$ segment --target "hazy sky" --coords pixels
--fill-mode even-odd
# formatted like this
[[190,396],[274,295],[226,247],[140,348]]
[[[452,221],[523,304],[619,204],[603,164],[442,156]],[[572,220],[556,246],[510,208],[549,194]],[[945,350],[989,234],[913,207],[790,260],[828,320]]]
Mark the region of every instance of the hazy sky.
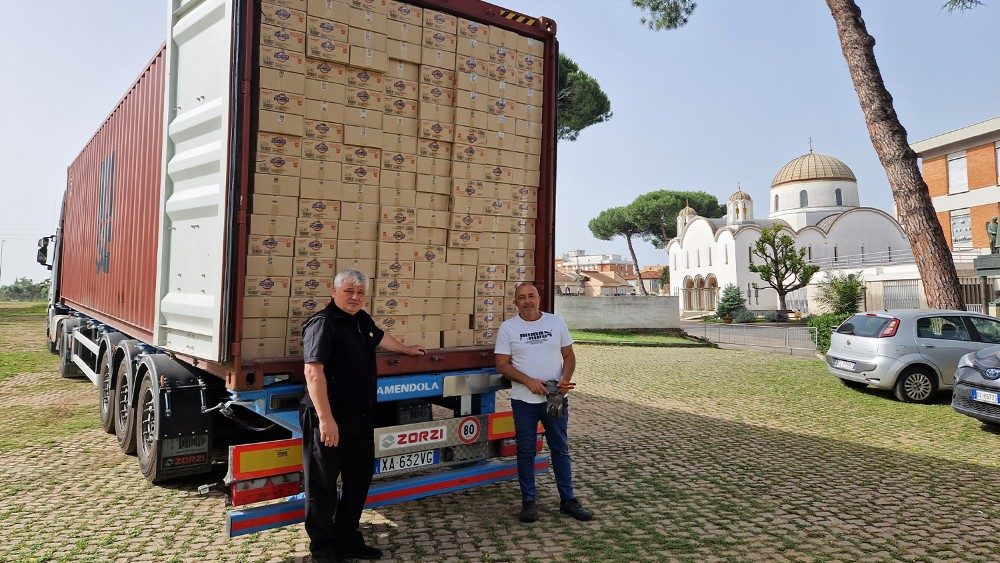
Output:
[[[862,204],[892,210],[886,177],[872,148],[827,6],[822,0],[706,0],[700,3],[689,25],[677,31],[653,32],[639,24],[641,13],[626,0],[508,0],[505,7],[556,20],[561,48],[597,79],[612,100],[613,120],[586,130],[576,142],[560,142],[558,164],[557,254],[573,249],[628,254],[623,240],[596,241],[585,224],[605,208],[626,204],[642,193],[657,189],[701,189],[727,199],[739,183],[754,197],[756,216],[766,216],[769,185],[781,165],[807,151],[810,136],[816,151],[836,156],[849,165],[858,178]],[[166,37],[167,0],[1,0],[8,22],[0,39],[0,72],[6,85],[0,92],[0,240],[5,240],[0,284],[21,276],[42,279],[48,274],[34,263],[35,239],[52,231],[65,180],[65,170]],[[1000,115],[1000,8],[989,5],[961,15],[941,12],[942,0],[858,0],[870,32],[877,39],[876,56],[911,142]],[[666,262],[664,253],[641,241],[637,246],[641,265]]]

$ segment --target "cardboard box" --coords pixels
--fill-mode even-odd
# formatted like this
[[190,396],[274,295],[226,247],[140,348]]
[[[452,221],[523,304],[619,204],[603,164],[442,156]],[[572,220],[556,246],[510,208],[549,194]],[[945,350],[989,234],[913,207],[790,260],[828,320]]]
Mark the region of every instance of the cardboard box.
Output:
[[261,67],[282,71],[303,74],[305,71],[305,57],[303,53],[262,45],[260,46],[259,61]]
[[[450,193],[450,183],[447,177],[423,174],[417,175],[416,190],[419,192],[424,192],[437,193],[442,195],[446,195]],[[418,172],[420,164],[420,158],[418,158]]]
[[472,197],[464,195],[458,195],[453,192],[451,199],[451,209],[453,213],[460,214],[482,215],[484,212],[486,200],[479,197]]
[[442,331],[442,347],[447,348],[470,347],[475,345],[475,335],[474,331],[470,329],[464,330],[446,330]]
[[[486,146],[487,140],[487,130],[469,126],[455,126],[454,129],[453,141],[456,143],[478,147],[482,147]],[[461,176],[465,178],[470,176]]]
[[402,117],[414,119],[418,117],[419,113],[419,102],[414,99],[410,99],[388,95],[384,97],[382,109],[386,117],[387,116]]
[[256,147],[257,151],[271,154],[301,156],[302,137],[298,136],[287,135],[279,133],[260,132],[257,136],[257,142]]
[[293,261],[293,276],[298,277],[318,277],[326,279],[332,279],[336,274],[336,258],[296,257]]
[[[478,233],[482,231],[483,225],[483,216],[464,212],[452,212],[449,227],[452,232],[452,237],[459,233],[476,235],[474,240],[469,240],[465,246],[478,245],[479,240]],[[450,241],[449,244],[453,246],[459,246]]]
[[542,57],[544,53],[544,43],[540,40],[522,35],[518,35],[516,39],[515,49],[521,53],[530,54],[536,57]]
[[343,23],[349,22],[350,11],[350,5],[340,0],[307,0],[307,10],[308,14],[317,16],[326,19]]
[[413,173],[415,174],[417,170],[417,156],[414,154],[410,154],[399,152],[386,150],[382,155],[382,167],[383,171],[392,171]]
[[416,190],[416,173],[410,172],[391,170],[384,170],[380,182],[380,187],[404,190]]
[[[476,280],[478,266],[474,264],[449,264],[448,269],[448,280],[455,281],[469,282],[473,287]],[[472,291],[474,294],[474,288]]]
[[453,314],[466,315],[470,315],[474,312],[475,300],[470,298],[452,298],[448,297],[443,299],[442,306],[442,314],[445,315]]
[[[480,247],[478,250],[479,260],[481,264],[501,264],[505,261],[507,252],[508,252],[506,248],[500,248]],[[483,234],[484,238],[489,235]]]
[[[307,277],[293,277],[291,285],[291,297],[328,297],[332,295],[333,287],[333,278]],[[301,336],[301,331],[298,335]]]
[[441,330],[445,331],[464,330],[468,330],[471,326],[471,316],[466,314],[441,314]]
[[482,330],[476,330],[474,340],[476,346],[492,346],[496,344],[497,330],[499,329],[486,329]]
[[494,45],[489,54],[489,60],[493,63],[505,63],[512,67],[516,67],[517,61],[517,52],[514,44],[496,44],[491,34],[490,42]]
[[[258,112],[258,125],[259,131],[276,133],[293,136],[300,136],[303,134],[304,124],[303,116],[262,110]],[[258,160],[261,158],[258,153]]]
[[[302,161],[302,180],[324,180],[328,182],[334,182],[340,179],[341,165],[339,162],[330,162],[323,160],[314,160],[306,159]],[[306,182],[302,181],[303,188],[301,193],[306,194],[305,188]],[[332,196],[326,197],[320,196],[326,199],[334,199]],[[316,197],[310,193],[305,197]],[[337,193],[339,199],[339,190]]]
[[444,141],[451,143],[454,137],[454,126],[450,123],[446,123],[428,120],[420,120],[420,132],[419,136],[422,138]]
[[[450,183],[447,178],[451,175],[451,169],[452,165],[451,160],[444,158],[436,158],[428,156],[420,156],[418,153],[417,168],[417,174],[429,176],[441,176],[446,188],[443,192],[435,190],[435,193],[449,193]],[[439,141],[427,141],[430,142],[440,143]]]
[[380,210],[380,222],[389,225],[401,225],[412,226],[416,225],[416,209],[411,207],[387,206],[383,205]]
[[455,124],[479,128],[487,131],[491,126],[491,117],[486,109],[480,110],[475,108],[469,109],[460,107],[455,109]]
[[350,63],[350,45],[345,41],[336,41],[332,39],[326,38],[307,36],[306,45],[306,53],[308,57],[323,60],[334,63],[346,64]]
[[[355,126],[369,129],[374,131],[378,131],[382,129],[383,113],[381,109],[374,109],[350,107],[345,107],[343,118],[343,123],[347,126]],[[345,142],[349,142],[347,135],[347,130],[345,126]],[[366,144],[354,142],[350,144]]]
[[315,99],[323,101],[333,102],[342,101],[345,96],[345,85],[321,80],[306,78],[306,85],[305,98]]
[[331,62],[326,60],[318,59],[306,58],[305,63],[305,74],[306,78],[334,84],[345,85],[347,69],[344,65]]
[[509,266],[534,265],[535,261],[535,251],[532,249],[524,249],[518,248],[516,249],[508,250],[508,258],[507,263]]
[[353,66],[372,70],[384,73],[388,67],[388,53],[384,50],[378,50],[354,45],[350,47],[350,65]]
[[303,159],[330,162],[341,162],[344,158],[344,147],[341,143],[319,139],[308,139],[302,143],[302,151],[301,155]]
[[484,168],[482,164],[471,163],[467,162],[457,162],[453,164],[452,173],[453,177],[457,179],[464,179],[477,182],[481,184],[485,176]]
[[268,68],[260,68],[260,87],[276,90],[283,90],[300,94],[304,94],[304,82],[305,78],[303,74]]
[[292,261],[291,257],[284,256],[256,255],[249,255],[247,259],[246,276],[269,276],[290,277],[292,273]]
[[[487,215],[507,217],[510,216],[512,207],[510,201],[497,198],[489,198],[485,200],[484,213]],[[507,230],[505,229],[495,229],[498,230]]]
[[[455,54],[457,38],[455,34],[446,32],[431,28],[425,27],[423,31],[421,43],[423,47],[453,53]],[[448,68],[454,68],[454,64],[452,66]]]
[[338,244],[337,239],[303,238],[297,238],[295,242],[295,257],[337,258]]
[[[375,241],[378,237],[378,223],[373,221],[363,221],[345,220],[341,219],[338,224],[338,239],[341,241],[349,240],[368,241]],[[377,206],[376,208],[376,219],[377,217]]]
[[301,336],[296,337],[290,337],[286,338],[285,353],[285,357],[301,357],[303,354],[302,344],[303,345]]
[[296,224],[296,236],[308,238],[324,238],[322,239],[337,238],[336,235],[338,219],[299,218]]
[[246,360],[272,358],[281,358],[285,357],[286,338],[282,337],[278,338],[244,338],[240,344],[240,352],[241,358]]
[[242,339],[249,339],[285,337],[288,330],[288,320],[284,318],[244,318],[242,325]]
[[404,297],[378,297],[374,299],[373,312],[374,315],[383,316],[405,316],[409,315],[410,303],[410,298]]
[[[444,297],[428,297],[423,295],[415,288],[410,298],[409,306],[409,315],[440,315],[443,307]],[[445,280],[430,280],[430,283],[441,284]],[[415,285],[421,280],[414,280]]]
[[[341,186],[335,179],[339,174],[334,175],[327,167],[331,166],[335,166],[338,173],[340,169],[340,163],[327,163],[319,162],[315,168],[317,172],[322,172],[324,176],[328,171],[332,179],[301,178],[301,190],[300,197],[306,199],[338,200],[342,199],[342,190]],[[306,166],[307,171],[312,168],[311,164]]]
[[[416,226],[421,227],[432,228],[436,230],[443,230],[449,228],[450,222],[450,212],[442,211],[431,209],[418,209],[416,212]],[[439,244],[445,244],[444,242]]]
[[[379,206],[375,204],[356,203],[348,204],[344,203],[341,208],[341,221],[368,222],[377,223],[379,215]],[[377,237],[373,235],[372,240],[375,240]]]
[[371,185],[359,184],[346,184],[342,186],[341,199],[344,205],[359,204],[357,203],[368,204],[379,204],[379,189]]
[[455,34],[457,31],[457,19],[455,16],[439,11],[428,9],[423,10],[423,27],[430,28],[448,33]]
[[528,234],[510,233],[508,236],[508,249],[526,249],[533,250],[535,247],[535,234]]
[[354,125],[344,125],[344,135],[345,145],[362,146],[380,150],[382,135],[381,129]]
[[511,49],[516,49],[518,43],[517,38],[519,37],[517,33],[495,26],[490,26],[490,33],[489,42],[491,46],[505,46]]
[[452,280],[450,279],[446,282],[445,293],[448,297],[457,298],[474,298],[476,285],[475,281],[463,280]]
[[525,218],[511,218],[509,233],[534,234],[535,232],[535,219]]
[[[400,78],[394,78],[386,77],[384,81],[384,95],[396,98],[401,98],[411,100],[419,100],[419,82]],[[386,106],[390,105],[386,102]],[[387,108],[385,111],[388,112]]]
[[349,11],[349,23],[351,27],[364,29],[384,33],[387,27],[387,20],[385,12],[380,13],[376,11],[365,9],[361,9],[352,7]]
[[450,196],[435,193],[419,192],[416,195],[416,202],[415,206],[419,209],[441,211],[448,211],[450,208]]
[[[354,165],[377,166],[381,165],[381,149],[369,146],[349,145],[344,145],[344,150],[343,161],[345,165]],[[367,140],[371,140],[369,135]]]
[[302,32],[306,32],[306,13],[301,10],[288,8],[279,2],[272,3],[266,2],[261,2],[261,23],[267,25],[290,29],[295,31]]
[[250,234],[255,234],[292,237],[295,233],[295,216],[281,216],[273,217],[266,214],[250,214]]
[[[343,123],[346,115],[344,105],[339,103],[331,102],[320,100],[313,100],[307,98],[305,106],[305,118],[310,120],[319,121],[330,123]],[[304,130],[304,123],[302,129]]]
[[305,296],[301,297],[292,297],[287,299],[288,303],[287,307],[288,311],[288,316],[294,318],[306,318],[310,317],[324,308],[329,303],[330,299],[325,297],[321,298],[317,296]]
[[423,102],[419,105],[418,112],[418,117],[421,119],[435,120],[445,122],[455,122],[455,108],[450,105],[440,104],[436,104],[428,102]]
[[511,205],[511,215],[515,217],[526,218],[537,218],[538,208],[537,203],[535,203],[521,201]]
[[536,273],[535,266],[531,265],[517,265],[513,266],[509,266],[507,272],[507,282],[519,282],[532,281],[535,279]]
[[[396,78],[406,80],[412,82],[419,82],[419,63],[409,62],[406,60],[391,60],[389,64],[385,77],[386,80]],[[420,29],[416,29],[416,33],[418,38],[415,42],[419,42]]]
[[413,250],[413,257],[416,262],[444,262],[446,258],[446,247],[443,245],[430,245],[424,244],[416,245],[415,243]]
[[379,241],[387,243],[407,243],[412,244],[415,240],[415,226],[411,225],[398,225],[394,224],[380,223],[380,234]]
[[260,43],[271,48],[293,51],[301,53],[305,53],[305,34],[296,30],[266,24],[262,24],[260,31]]
[[386,34],[366,29],[356,28],[351,28],[348,40],[348,43],[353,47],[360,47],[375,51],[386,52]]
[[[417,226],[415,236],[415,244],[419,246],[423,246],[446,247],[448,240],[448,230],[445,228],[434,228]],[[443,216],[447,216],[447,212],[441,212]],[[418,210],[421,211],[433,211],[431,210]]]
[[425,262],[415,263],[414,269],[414,276],[420,279],[443,280],[447,279],[448,270],[446,262]]
[[[401,153],[416,156],[417,144],[417,137],[413,136],[384,132],[383,130],[381,148],[386,152]],[[413,171],[416,172],[416,161],[414,160]]]
[[437,349],[441,348],[441,341],[440,337],[441,333],[438,331],[430,332],[410,332],[406,333],[401,336],[403,342],[408,345],[418,345],[428,349]]
[[[384,114],[382,121],[382,132],[397,135],[404,135],[410,137],[416,138],[419,127],[416,118],[402,117],[396,115]],[[416,153],[416,146],[412,152]]]
[[304,103],[305,97],[301,94],[279,90],[265,89],[261,88],[259,98],[259,109],[264,110],[296,115],[304,115]]
[[377,251],[377,242],[373,240],[351,240],[339,239],[338,246],[338,258],[361,259],[375,259]]
[[380,14],[387,14],[389,9],[387,0],[346,0],[346,2],[353,8],[370,11]]
[[310,14],[307,14],[306,29],[307,36],[311,38],[327,39],[342,43],[347,43],[349,39],[349,27],[346,23],[333,21]]
[[282,276],[246,276],[245,281],[245,296],[272,296],[277,297],[289,295],[289,291],[290,277]]
[[516,101],[510,98],[494,96],[488,96],[488,113],[495,115],[504,115],[510,118],[516,118],[518,114],[517,109],[518,105]]
[[244,297],[243,302],[243,313],[245,317],[287,318],[289,310],[289,303],[287,298],[281,297]]
[[386,46],[386,55],[388,59],[388,65],[390,66],[398,62],[406,62],[414,64],[420,64],[422,53],[422,48],[418,42],[410,42],[392,38],[388,38]]
[[441,319],[439,314],[416,314],[412,313],[413,304],[411,299],[411,313],[408,320],[409,330],[416,332],[439,332],[441,329]]
[[[383,205],[387,205],[395,207],[407,207],[411,208],[415,207],[416,193],[414,189],[379,188],[379,203]],[[383,181],[385,178],[385,174],[383,174]]]
[[371,259],[338,258],[336,270],[338,273],[348,269],[354,269],[360,271],[370,278],[374,278],[376,273],[376,260]]
[[394,0],[388,0],[387,5],[387,13],[388,25],[395,23],[403,23],[421,27],[422,23],[423,10],[421,8],[408,3]]
[[[255,215],[265,215],[294,217],[298,215],[298,202],[297,198],[286,196],[281,196],[266,194],[254,194],[252,197],[252,210]],[[272,234],[282,234],[280,233],[269,233]]]
[[384,331],[391,334],[398,339],[398,336],[406,333],[408,322],[408,317],[404,316],[373,316],[373,319],[376,325]]
[[479,234],[481,233],[471,231],[451,230],[449,233],[449,239],[448,241],[449,251],[454,248],[476,249],[479,245]]
[[[467,70],[463,70],[463,60],[475,60],[477,64],[471,68],[476,69],[480,67],[482,63],[488,62],[489,53],[490,47],[486,42],[468,38],[459,35],[457,39],[456,50],[458,61],[458,68],[464,72],[470,72]],[[466,64],[464,68],[470,68]]]
[[[450,160],[452,156],[452,143],[448,142],[431,139],[418,139],[417,144],[417,156],[422,157],[440,159],[446,161]],[[431,173],[429,171],[420,170],[418,162],[418,173],[425,174]]]
[[343,140],[343,124],[309,119],[304,119],[304,137],[307,139],[313,139],[341,143]]
[[414,262],[409,260],[403,260],[392,258],[387,258],[383,259],[381,255],[376,267],[377,274],[376,278],[393,278],[395,277],[409,279],[413,279],[414,275]]
[[476,297],[497,296],[504,296],[505,282],[501,281],[492,281],[494,280],[481,281],[477,280],[476,285]]
[[358,108],[363,108],[372,110],[383,111],[383,90],[372,90],[368,88],[348,87],[345,88],[345,107]]
[[507,266],[504,264],[480,264],[477,268],[477,281],[484,281],[488,280],[499,281],[505,281],[507,277]]
[[447,256],[446,258],[449,265],[467,265],[476,266],[478,263],[478,252],[476,248],[449,248],[447,251]]
[[[423,104],[435,104],[446,107],[454,106],[455,98],[455,92],[453,88],[449,87],[421,83],[419,89],[419,101]],[[438,122],[453,122],[453,120],[447,120],[439,119]],[[433,119],[429,117],[426,119]]]
[[[302,327],[310,319],[304,318],[287,318],[287,331],[286,336],[289,338],[297,338],[301,340],[303,332]],[[314,279],[309,281],[315,281]]]
[[374,288],[374,294],[376,298],[381,297],[411,297],[412,280],[403,278],[376,278]]
[[[459,87],[456,91],[456,123],[469,123],[474,122],[485,127],[489,124],[489,120],[484,117],[474,121],[470,118],[466,119],[458,117],[464,114],[462,110],[488,113],[489,95],[486,93]],[[484,82],[489,79],[482,79],[478,82]],[[463,72],[459,76],[466,76]]]
[[498,329],[503,321],[503,314],[502,310],[497,312],[476,313],[473,318],[473,327],[475,330]]
[[[346,184],[359,184],[367,186],[379,186],[380,167],[376,166],[356,165],[344,165],[342,172],[342,181]],[[377,194],[377,190],[373,193]]]
[[300,179],[297,177],[276,175],[258,174],[254,174],[253,193],[267,194],[296,197],[300,195],[299,183]]
[[298,217],[339,219],[340,213],[340,201],[321,199],[311,199],[303,198],[298,200]]
[[505,305],[504,295],[497,295],[495,296],[478,296],[473,299],[474,303],[474,312],[477,314],[481,314],[489,312],[502,312]]
[[470,145],[462,143],[455,143],[454,148],[454,159],[456,162],[480,164],[490,164],[490,155],[492,154],[488,148],[480,146]]
[[377,256],[380,261],[407,261],[412,262],[413,248],[413,243],[403,242],[388,242],[379,240],[377,244]]
[[291,257],[293,254],[294,237],[290,236],[281,236],[262,234],[250,234],[248,237],[248,254],[260,256],[284,256]]

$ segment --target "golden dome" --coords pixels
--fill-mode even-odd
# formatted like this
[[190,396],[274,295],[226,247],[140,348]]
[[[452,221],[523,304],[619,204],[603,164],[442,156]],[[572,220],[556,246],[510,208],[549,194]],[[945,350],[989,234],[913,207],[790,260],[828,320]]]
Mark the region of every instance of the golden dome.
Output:
[[730,202],[743,201],[752,201],[751,196],[745,192],[744,193],[740,187],[736,192],[731,195],[729,199]]
[[815,180],[843,180],[856,181],[855,175],[847,165],[835,157],[811,152],[810,153],[797,157],[786,164],[779,170],[774,179],[771,186],[773,188],[786,183],[793,182]]
[[678,214],[680,216],[697,216],[697,212],[687,204],[684,208],[682,208]]

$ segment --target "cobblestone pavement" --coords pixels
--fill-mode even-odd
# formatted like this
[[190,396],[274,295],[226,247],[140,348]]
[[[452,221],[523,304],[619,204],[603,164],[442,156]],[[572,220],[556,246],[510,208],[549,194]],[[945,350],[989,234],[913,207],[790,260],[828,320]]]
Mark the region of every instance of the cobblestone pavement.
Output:
[[[520,496],[512,482],[365,512],[364,534],[392,560],[451,561],[980,561],[999,560],[996,537],[1000,436],[951,411],[945,402],[925,407],[895,403],[882,394],[851,392],[825,375],[821,361],[781,358],[761,353],[726,350],[579,346],[578,388],[571,406],[571,437],[578,497],[598,515],[593,523],[579,523],[561,515],[551,475],[539,478],[541,513],[538,523],[524,526],[515,520]],[[224,536],[222,496],[200,497],[195,491],[204,478],[167,487],[152,487],[141,478],[135,459],[121,454],[113,438],[98,429],[95,389],[85,380],[61,380],[55,373],[26,374],[0,382],[2,409],[36,409],[58,417],[56,406],[88,408],[92,427],[4,452],[0,464],[0,560],[302,561],[308,550],[301,526],[230,540]],[[46,424],[45,416],[24,417],[24,424]],[[930,427],[908,427],[905,421],[914,416]]]

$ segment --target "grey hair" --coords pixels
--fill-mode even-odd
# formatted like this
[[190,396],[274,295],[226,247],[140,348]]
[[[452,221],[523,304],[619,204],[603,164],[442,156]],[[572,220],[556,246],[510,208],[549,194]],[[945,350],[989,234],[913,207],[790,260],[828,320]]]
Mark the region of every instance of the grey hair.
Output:
[[535,288],[537,292],[537,288],[534,283],[529,281],[525,281],[518,284],[515,288],[515,296],[520,289],[526,286],[530,286],[535,287]]
[[338,289],[344,286],[344,284],[349,282],[355,285],[363,286],[367,291],[369,283],[369,279],[367,275],[357,269],[349,268],[338,273],[334,279],[334,288]]

